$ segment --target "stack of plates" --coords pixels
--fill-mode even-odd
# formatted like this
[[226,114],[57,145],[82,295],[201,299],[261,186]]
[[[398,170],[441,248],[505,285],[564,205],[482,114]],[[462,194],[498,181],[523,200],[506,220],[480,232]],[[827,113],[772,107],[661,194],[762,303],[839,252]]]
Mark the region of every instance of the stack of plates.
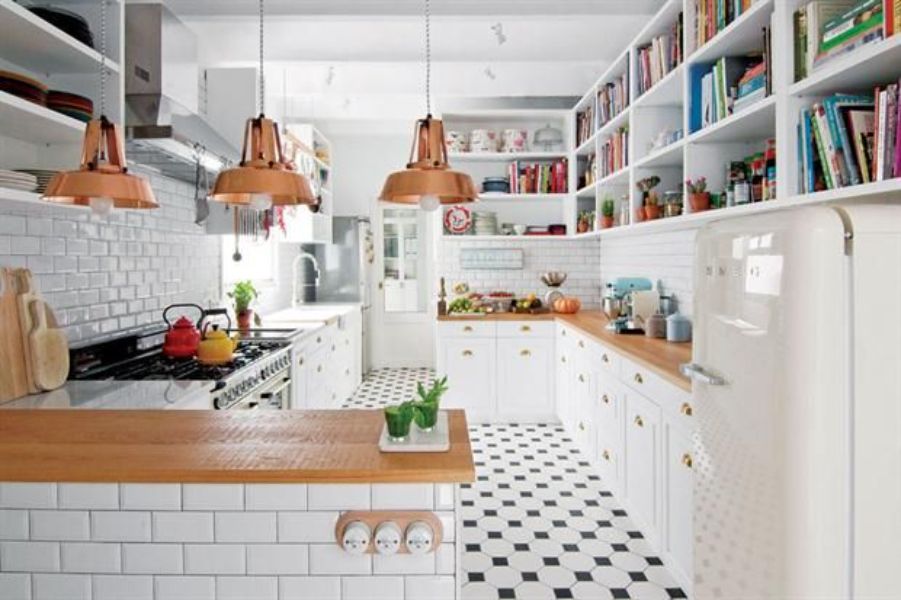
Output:
[[53,110],[67,115],[83,122],[87,122],[92,119],[93,111],[93,103],[91,99],[70,93],[56,90],[51,90],[47,95],[46,106]]
[[494,212],[474,212],[474,234],[478,236],[489,236],[496,235],[498,230],[497,214]]
[[58,171],[53,170],[31,169],[17,169],[16,172],[22,174],[27,174],[36,178],[36,183],[37,187],[35,191],[39,193],[43,193],[52,178]]
[[37,186],[37,179],[34,175],[12,171],[0,169],[0,187],[8,188],[27,191],[34,191]]
[[63,31],[89,47],[94,48],[93,35],[86,20],[81,16],[73,12],[58,8],[53,8],[45,6],[28,8],[32,13]]
[[30,101],[40,105],[46,105],[48,92],[47,87],[38,81],[22,74],[10,71],[0,70],[0,90]]

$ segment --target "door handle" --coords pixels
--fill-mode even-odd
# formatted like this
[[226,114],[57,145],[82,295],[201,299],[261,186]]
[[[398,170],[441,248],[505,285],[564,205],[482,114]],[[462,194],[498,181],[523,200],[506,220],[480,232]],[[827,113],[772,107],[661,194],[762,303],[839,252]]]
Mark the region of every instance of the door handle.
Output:
[[713,386],[722,386],[727,384],[726,380],[721,376],[711,373],[701,366],[695,363],[688,363],[680,365],[680,372],[685,376],[693,380]]

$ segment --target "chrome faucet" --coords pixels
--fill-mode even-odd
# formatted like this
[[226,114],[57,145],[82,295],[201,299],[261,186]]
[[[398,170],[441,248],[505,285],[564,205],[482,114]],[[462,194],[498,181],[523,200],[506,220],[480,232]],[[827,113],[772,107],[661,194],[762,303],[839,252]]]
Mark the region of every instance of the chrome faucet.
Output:
[[321,273],[318,262],[315,256],[307,252],[301,252],[294,260],[292,264],[292,275],[293,279],[292,288],[292,306],[296,307],[299,304],[303,302],[298,293],[299,282],[298,269],[299,264],[305,259],[309,260],[312,264],[314,271],[314,281],[312,284],[304,283],[304,287],[312,286],[319,287]]

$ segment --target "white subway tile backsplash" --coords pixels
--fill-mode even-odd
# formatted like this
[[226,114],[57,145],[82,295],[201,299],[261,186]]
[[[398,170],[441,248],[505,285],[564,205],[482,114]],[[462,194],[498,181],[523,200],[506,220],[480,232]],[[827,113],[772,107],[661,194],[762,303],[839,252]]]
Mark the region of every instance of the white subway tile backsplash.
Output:
[[149,512],[126,512],[98,511],[92,513],[91,518],[92,533],[91,538],[96,541],[148,542],[151,540],[151,520]]
[[58,542],[30,542],[0,542],[0,566],[6,571],[37,572],[60,572],[60,547]]
[[118,573],[122,572],[121,563],[121,549],[118,543],[79,543],[61,543],[61,571],[72,573]]
[[253,544],[247,546],[247,573],[254,575],[307,575],[309,568],[309,559],[308,546],[300,544]]
[[123,483],[120,487],[120,495],[121,505],[124,510],[170,510],[177,511],[181,509],[181,484],[157,484]]
[[454,578],[449,576],[421,577],[413,576],[405,578],[405,600],[455,600],[456,596]]
[[154,578],[154,584],[155,600],[215,600],[215,578],[206,576],[159,576]]
[[153,577],[145,575],[95,575],[92,580],[93,600],[154,600]]
[[183,549],[181,545],[175,544],[122,544],[122,569],[123,573],[142,574],[180,574],[184,572],[183,557]]
[[407,554],[383,555],[377,554],[373,555],[373,574],[378,575],[418,574],[435,574],[436,564],[435,553],[427,553],[419,555]]
[[368,510],[370,506],[370,485],[366,484],[309,484],[308,489],[308,510]]
[[279,600],[341,600],[341,581],[339,577],[279,577]]
[[274,577],[217,577],[216,582],[216,594],[217,600],[278,600],[278,580]]
[[24,510],[6,509],[0,510],[0,540],[27,540],[29,536],[29,524],[28,511]]
[[182,488],[183,494],[183,510],[244,510],[244,486],[240,484],[184,484]]
[[455,512],[446,511],[444,512],[437,512],[436,515],[442,523],[442,540],[445,542],[454,542],[456,533]]
[[434,484],[435,498],[435,510],[453,510],[455,507],[455,488],[454,484]]
[[443,543],[438,548],[435,554],[436,569],[436,573],[440,575],[453,575],[456,571],[456,546],[451,543]]
[[88,540],[90,536],[90,527],[89,512],[83,511],[32,510],[30,514],[30,535],[33,540]]
[[369,575],[372,571],[372,555],[353,555],[346,552],[336,544],[331,544],[317,544],[309,546],[309,562],[310,574],[315,575]]
[[277,540],[276,513],[232,512],[215,512],[215,531],[216,541],[220,543],[241,542],[254,542],[258,543],[273,542]]
[[59,483],[58,488],[58,495],[59,509],[119,509],[119,491],[118,484],[94,483]]
[[278,517],[278,542],[328,543],[336,541],[335,527],[339,516],[339,512],[279,512]]
[[155,542],[167,542],[198,543],[214,541],[214,526],[213,513],[209,512],[155,512],[152,518],[152,537]]
[[57,508],[57,488],[55,483],[24,483],[12,482],[10,483],[0,483],[0,508],[20,508],[24,509]]
[[434,506],[434,488],[432,484],[372,484],[371,489],[372,496],[371,503],[371,509],[376,510],[396,509],[405,510],[432,510]]
[[251,511],[262,510],[288,510],[301,511],[306,509],[307,503],[307,486],[303,484],[246,484],[245,489],[245,510]]
[[33,575],[33,600],[91,600],[92,588],[91,575],[55,574],[42,574],[38,573]]
[[32,582],[32,575],[25,573],[0,573],[0,597],[4,600],[31,600]]
[[404,597],[404,577],[353,577],[342,579],[342,600],[397,600]]
[[245,545],[226,545],[204,544],[202,545],[184,545],[184,568],[186,574],[211,575],[226,574],[242,574],[246,573],[245,560]]

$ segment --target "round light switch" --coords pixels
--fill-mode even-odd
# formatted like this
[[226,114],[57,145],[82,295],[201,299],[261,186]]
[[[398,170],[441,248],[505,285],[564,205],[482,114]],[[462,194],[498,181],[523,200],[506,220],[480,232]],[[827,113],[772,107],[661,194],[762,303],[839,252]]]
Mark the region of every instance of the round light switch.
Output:
[[343,532],[341,540],[341,544],[344,550],[351,554],[358,555],[364,554],[368,549],[371,539],[371,531],[368,525],[361,521],[354,521],[347,524]]
[[434,542],[434,532],[431,526],[427,523],[423,521],[414,521],[407,527],[405,535],[405,543],[410,554],[425,554],[432,550]]

